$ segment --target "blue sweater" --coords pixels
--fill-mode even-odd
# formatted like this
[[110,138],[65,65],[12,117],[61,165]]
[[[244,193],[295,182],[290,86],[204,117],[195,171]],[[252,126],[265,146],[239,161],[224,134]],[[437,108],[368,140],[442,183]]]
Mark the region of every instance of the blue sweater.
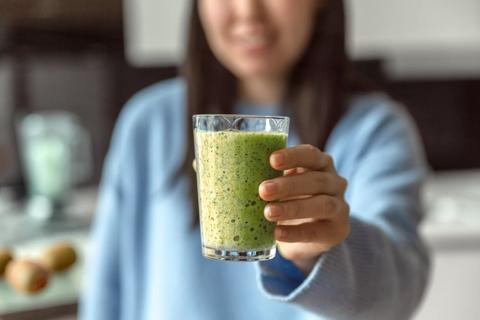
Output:
[[[279,255],[271,261],[258,263],[241,263],[210,261],[202,257],[199,228],[191,229],[191,204],[188,199],[189,180],[183,177],[174,186],[169,183],[170,176],[183,160],[187,149],[185,91],[184,83],[178,79],[153,85],[137,94],[124,109],[117,123],[103,175],[99,205],[93,232],[92,253],[86,275],[87,279],[80,306],[80,320],[196,319],[200,320],[271,319],[279,320],[338,319],[408,319],[419,303],[427,281],[429,269],[428,255],[417,233],[417,228],[422,216],[419,190],[426,174],[424,155],[414,125],[404,110],[382,94],[369,94],[352,98],[348,111],[338,123],[329,137],[325,151],[333,156],[338,173],[349,181],[346,197],[351,209],[351,233],[345,241],[320,257],[311,273],[305,277],[290,262]],[[235,112],[240,113],[278,113],[277,107],[259,107],[238,103]],[[290,146],[299,143],[295,133],[291,132]]]

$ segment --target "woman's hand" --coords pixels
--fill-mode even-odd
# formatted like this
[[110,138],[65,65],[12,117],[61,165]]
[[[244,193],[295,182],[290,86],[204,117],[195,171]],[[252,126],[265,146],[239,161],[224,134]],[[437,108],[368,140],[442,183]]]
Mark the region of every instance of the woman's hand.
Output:
[[337,175],[332,159],[329,155],[310,145],[300,145],[295,147],[283,149],[272,153],[270,157],[270,164],[275,170],[284,170],[284,176],[262,182],[259,188],[259,196],[270,203],[266,205],[264,214],[267,219],[278,223],[275,231],[275,235],[281,255],[290,260],[301,270],[306,274],[310,272],[319,256],[345,239],[350,232],[349,215],[349,207],[344,198],[347,182],[344,178]]

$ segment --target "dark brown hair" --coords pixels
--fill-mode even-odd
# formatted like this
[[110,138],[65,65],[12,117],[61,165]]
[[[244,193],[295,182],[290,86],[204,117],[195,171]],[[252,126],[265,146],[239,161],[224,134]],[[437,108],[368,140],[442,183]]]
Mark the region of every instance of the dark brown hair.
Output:
[[[329,134],[345,110],[346,101],[356,86],[349,76],[350,66],[345,47],[345,21],[343,0],[328,0],[324,7],[318,11],[311,40],[303,55],[291,71],[286,92],[281,106],[286,111],[291,109],[292,119],[291,123],[301,142],[311,144],[323,149]],[[194,153],[192,126],[192,115],[210,113],[230,113],[237,98],[237,80],[216,58],[208,45],[205,33],[200,21],[198,10],[197,1],[193,1],[186,55],[183,71],[187,89],[187,124],[189,141],[187,154],[179,174],[188,174],[191,178],[191,191],[193,222],[196,226],[198,219],[198,207],[196,186],[192,164]]]

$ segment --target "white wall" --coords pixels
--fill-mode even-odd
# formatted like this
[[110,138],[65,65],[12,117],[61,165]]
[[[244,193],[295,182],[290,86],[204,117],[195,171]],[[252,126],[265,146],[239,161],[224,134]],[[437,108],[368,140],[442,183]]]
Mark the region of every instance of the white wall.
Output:
[[355,56],[367,56],[375,53],[394,54],[398,52],[406,52],[426,50],[447,50],[457,48],[461,50],[480,50],[480,1],[476,0],[348,0],[349,10],[351,14],[351,49]]
[[457,77],[461,78],[478,77],[480,73],[480,1],[476,0],[347,0],[350,17],[350,37],[349,45],[353,58],[383,57],[386,61],[386,71],[394,78],[411,77],[450,78]]
[[124,8],[125,34],[127,47],[126,52],[128,60],[133,64],[139,66],[166,65],[181,61],[182,53],[184,42],[184,33],[186,25],[186,18],[189,12],[189,8],[190,0],[124,0]]

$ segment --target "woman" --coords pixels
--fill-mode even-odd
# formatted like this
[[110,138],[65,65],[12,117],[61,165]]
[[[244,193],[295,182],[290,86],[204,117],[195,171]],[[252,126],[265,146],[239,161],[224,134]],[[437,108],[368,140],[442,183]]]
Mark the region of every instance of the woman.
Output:
[[[104,173],[100,202],[94,232],[94,250],[81,309],[82,319],[409,319],[419,302],[425,286],[429,268],[428,256],[416,232],[421,216],[419,189],[426,172],[422,150],[411,121],[403,110],[383,94],[363,92],[350,75],[345,50],[343,3],[339,0],[197,0],[193,4],[184,77],[155,85],[140,92],[131,100],[118,121]],[[273,260],[259,263],[228,263],[205,260],[201,255],[192,164],[193,156],[191,116],[196,113],[288,114],[293,118],[290,147],[273,153],[270,158],[271,167],[285,172],[284,176],[261,184],[258,192],[266,202],[265,219],[278,222],[275,232],[280,254]]]

